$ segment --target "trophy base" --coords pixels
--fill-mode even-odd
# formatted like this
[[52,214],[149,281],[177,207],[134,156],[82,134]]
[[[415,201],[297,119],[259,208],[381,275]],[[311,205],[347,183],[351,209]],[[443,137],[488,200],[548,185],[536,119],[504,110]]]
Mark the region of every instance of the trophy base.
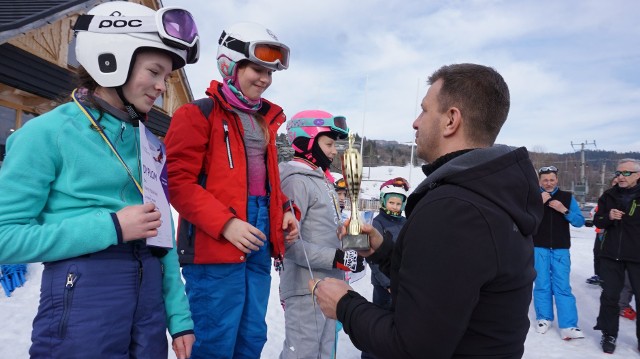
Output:
[[366,250],[370,249],[370,245],[369,238],[367,234],[359,234],[355,235],[347,235],[342,238],[342,250]]

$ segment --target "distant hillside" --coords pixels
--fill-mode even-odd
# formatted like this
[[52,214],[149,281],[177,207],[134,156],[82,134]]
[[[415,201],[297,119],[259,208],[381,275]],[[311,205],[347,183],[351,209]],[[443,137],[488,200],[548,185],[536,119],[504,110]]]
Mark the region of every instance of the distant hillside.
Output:
[[[411,146],[407,144],[401,144],[396,141],[374,140],[369,140],[365,138],[364,147],[362,150],[363,160],[363,165],[366,167],[389,166],[404,166],[410,163],[411,155]],[[279,134],[277,139],[280,157],[281,161],[290,159],[293,154],[293,152],[287,141],[285,134]],[[339,151],[344,150],[348,145],[347,140],[339,140],[338,145]],[[359,151],[361,139],[356,133],[355,146]],[[423,162],[418,159],[414,158],[414,166]],[[339,169],[340,164],[336,164]]]
[[[584,150],[584,175],[586,179],[588,189],[586,197],[580,201],[595,202],[603,189],[607,188],[619,159],[626,158],[633,158],[640,159],[640,152],[632,152],[618,153],[613,151],[597,150]],[[362,153],[364,167],[393,166],[405,166],[411,162],[411,145],[395,141],[377,140],[370,140],[365,138],[364,147]],[[530,156],[536,169],[548,165],[555,165],[559,170],[559,186],[564,189],[571,190],[581,182],[581,152],[559,154],[555,153],[535,152],[530,152]],[[286,135],[281,134],[278,136],[280,159],[282,161],[290,159],[293,153],[286,139]],[[339,151],[347,147],[347,141],[339,141]],[[414,165],[424,164],[423,160],[417,159],[414,152]],[[356,147],[360,150],[360,137],[356,135]],[[336,169],[341,169],[341,162],[339,159],[334,165]]]

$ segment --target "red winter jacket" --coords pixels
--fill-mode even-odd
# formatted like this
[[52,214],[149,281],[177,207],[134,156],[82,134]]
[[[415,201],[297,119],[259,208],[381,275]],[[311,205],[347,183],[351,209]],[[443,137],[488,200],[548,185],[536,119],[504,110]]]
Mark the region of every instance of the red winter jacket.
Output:
[[[248,179],[248,169],[243,137],[244,132],[240,118],[236,115],[221,93],[221,83],[213,80],[206,94],[215,101],[207,120],[198,106],[191,103],[181,106],[174,114],[165,139],[168,166],[169,192],[171,203],[180,215],[178,230],[178,251],[181,264],[241,263],[246,260],[246,255],[222,236],[222,229],[229,220],[235,217],[247,221]],[[282,108],[263,99],[260,113],[268,123],[270,137],[266,152],[266,157],[270,196],[270,229],[269,238],[272,245],[272,257],[281,259],[284,255],[284,235],[282,230],[283,210],[288,200],[281,190],[278,166],[278,157],[275,141],[278,128],[286,121]],[[207,177],[204,189],[198,182],[203,172]]]

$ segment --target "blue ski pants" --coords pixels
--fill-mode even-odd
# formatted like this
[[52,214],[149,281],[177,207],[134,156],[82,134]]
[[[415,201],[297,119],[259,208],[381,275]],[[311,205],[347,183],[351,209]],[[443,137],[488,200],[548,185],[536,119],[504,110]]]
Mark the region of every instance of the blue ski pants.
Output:
[[537,275],[535,280],[533,293],[534,305],[537,320],[546,320],[553,321],[554,317],[553,306],[554,298],[557,311],[559,329],[566,328],[577,327],[578,317],[575,297],[572,293],[570,283],[570,270],[571,262],[569,249],[553,249],[534,247],[534,264]]
[[[267,339],[267,327],[265,319],[271,284],[271,262],[269,240],[258,251],[248,254],[246,262],[230,264],[195,264],[185,265],[182,270],[195,328],[196,341],[192,351],[191,359],[260,358],[261,352]],[[268,236],[269,228],[268,197],[249,196],[248,222]]]

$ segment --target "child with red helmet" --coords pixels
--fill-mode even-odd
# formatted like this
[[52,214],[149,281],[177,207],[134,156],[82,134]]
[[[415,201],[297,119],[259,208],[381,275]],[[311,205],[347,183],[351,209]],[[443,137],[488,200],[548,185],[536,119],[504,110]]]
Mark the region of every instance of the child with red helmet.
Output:
[[[384,182],[380,187],[380,209],[378,214],[373,220],[372,225],[384,236],[390,237],[395,242],[399,233],[407,219],[402,215],[408,196],[409,184],[403,177],[397,177]],[[376,264],[369,262],[371,270],[371,283],[373,286],[372,302],[385,309],[391,309],[390,279],[381,272]],[[368,353],[363,352],[361,357],[370,359],[375,357]]]

